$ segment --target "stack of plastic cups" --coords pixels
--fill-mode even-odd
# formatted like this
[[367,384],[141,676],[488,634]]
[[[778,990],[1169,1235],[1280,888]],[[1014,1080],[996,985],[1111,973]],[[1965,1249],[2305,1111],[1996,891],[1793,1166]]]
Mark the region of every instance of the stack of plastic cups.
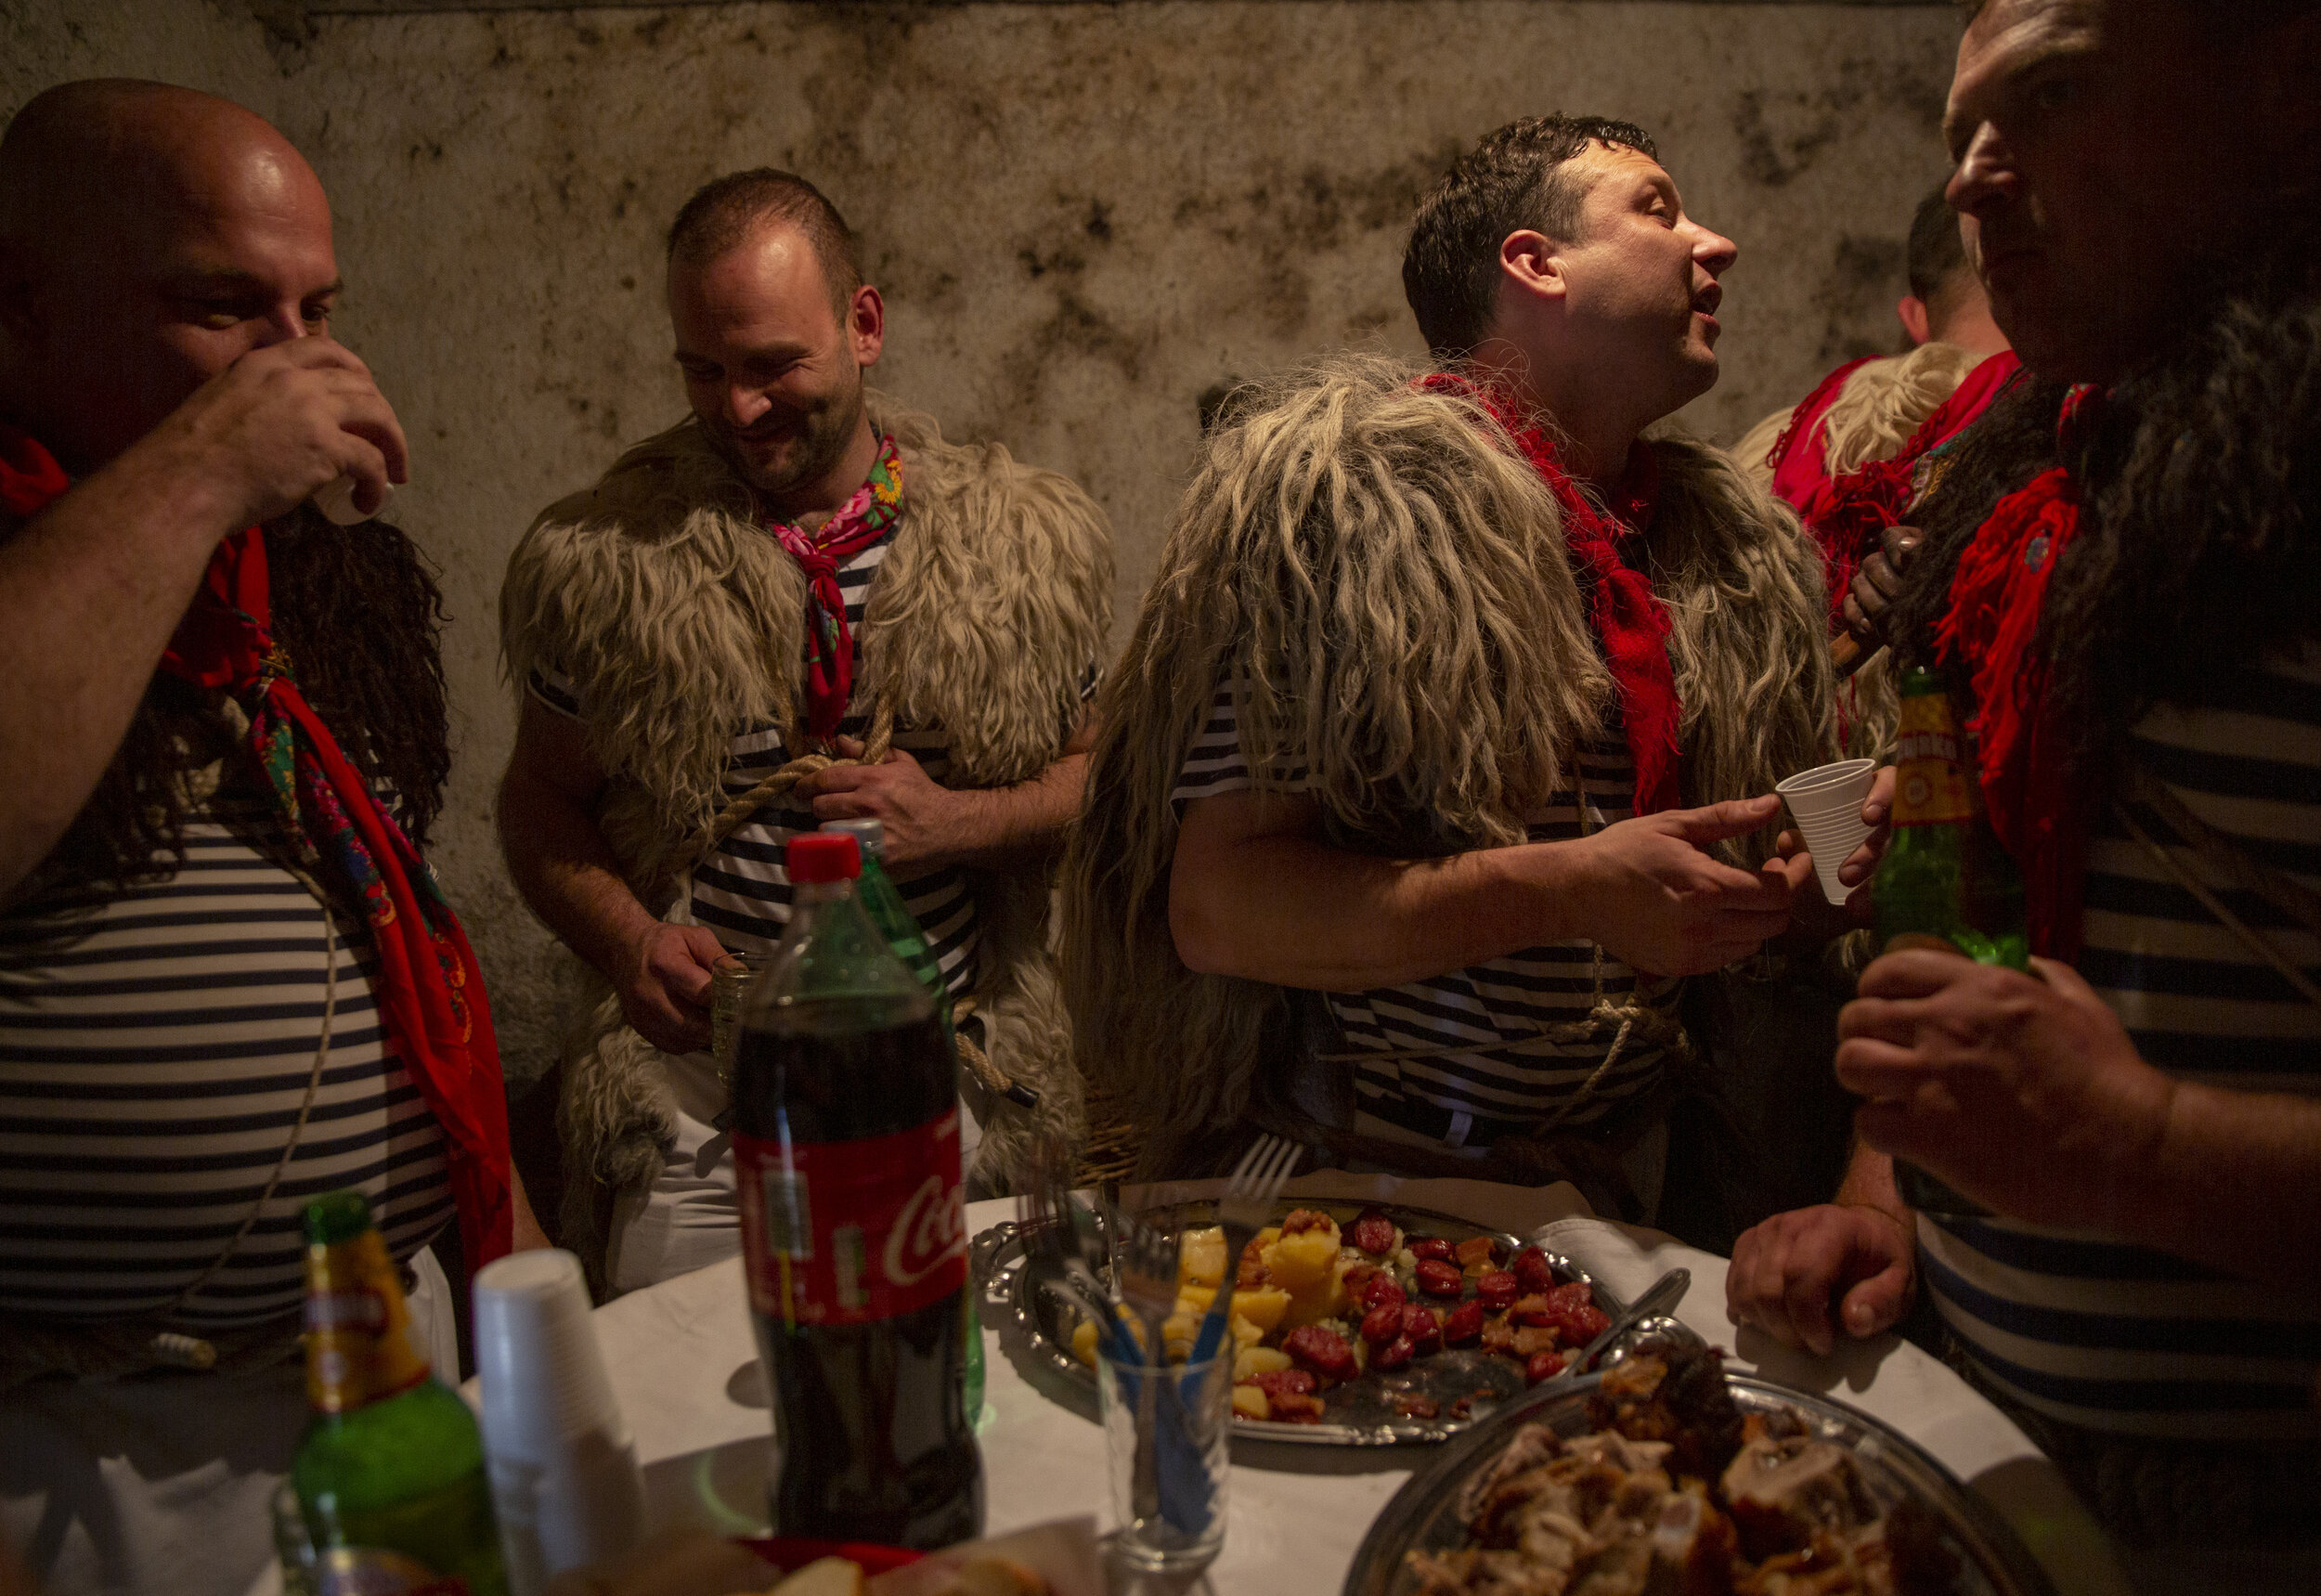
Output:
[[1825,897],[1832,905],[1843,905],[1849,891],[1837,878],[1840,867],[1870,835],[1872,828],[1861,822],[1861,810],[1874,782],[1875,760],[1861,759],[1831,764],[1791,776],[1776,785],[1811,855]]
[[485,1449],[512,1596],[533,1596],[551,1577],[567,1568],[620,1555],[635,1548],[644,1528],[642,1484],[630,1432],[613,1395],[590,1317],[590,1306],[578,1260],[567,1251],[533,1251],[504,1257],[478,1273],[474,1285],[474,1328]]

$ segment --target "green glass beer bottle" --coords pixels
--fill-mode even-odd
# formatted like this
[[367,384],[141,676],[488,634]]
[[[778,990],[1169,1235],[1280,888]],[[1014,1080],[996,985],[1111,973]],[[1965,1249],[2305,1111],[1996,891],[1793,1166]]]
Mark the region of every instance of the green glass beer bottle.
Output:
[[[891,876],[883,869],[883,822],[867,817],[823,822],[818,830],[849,834],[856,837],[861,863],[855,895],[899,959],[919,979],[934,998],[944,1040],[956,1059],[956,1040],[949,985],[921,928]],[[966,1317],[963,1404],[970,1425],[976,1424],[981,1412],[986,1373],[975,1285],[972,1280],[963,1299]]]
[[435,1377],[415,1343],[398,1274],[360,1194],[342,1191],[318,1200],[305,1209],[307,1376],[311,1418],[290,1474],[314,1553],[306,1577],[321,1596],[351,1591],[508,1596],[478,1426],[465,1402]]
[[[2020,871],[1994,832],[1982,807],[1977,770],[1940,676],[1913,667],[1902,675],[1892,839],[1875,875],[1873,890],[1879,935],[1885,947],[1938,946],[1986,964],[2029,969],[2025,889]],[[1926,1214],[1955,1218],[1984,1217],[1990,1213],[1916,1165],[1897,1159],[1894,1169],[1898,1190],[1912,1208]]]
[[1913,667],[1902,675],[1892,839],[1875,875],[1873,890],[1880,939],[1888,948],[1926,939],[1946,942],[1978,962],[2026,971],[2029,967],[2024,885],[2020,871],[1990,826],[1981,806],[1978,784],[1942,680],[1930,670]]

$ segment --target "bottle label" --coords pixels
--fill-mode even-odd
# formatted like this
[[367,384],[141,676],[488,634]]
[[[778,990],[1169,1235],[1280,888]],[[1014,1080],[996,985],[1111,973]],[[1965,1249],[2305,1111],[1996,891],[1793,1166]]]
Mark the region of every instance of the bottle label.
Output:
[[320,1413],[346,1412],[415,1386],[427,1378],[431,1368],[413,1344],[409,1316],[395,1266],[375,1227],[343,1242],[308,1249],[305,1311],[308,1395],[311,1407]]
[[371,1547],[337,1547],[321,1551],[310,1573],[317,1596],[468,1596],[468,1586],[460,1579],[437,1576],[431,1568],[401,1553]]
[[935,1120],[901,1133],[839,1143],[804,1144],[733,1135],[746,1267],[753,1308],[791,1325],[840,1326],[889,1320],[936,1304],[966,1285],[967,1239],[961,1175],[959,1112],[955,1106]]
[[1970,820],[1974,811],[1964,768],[1961,742],[1947,698],[1936,694],[1902,698],[1896,760],[1897,775],[1892,821],[1899,827],[1950,824]]

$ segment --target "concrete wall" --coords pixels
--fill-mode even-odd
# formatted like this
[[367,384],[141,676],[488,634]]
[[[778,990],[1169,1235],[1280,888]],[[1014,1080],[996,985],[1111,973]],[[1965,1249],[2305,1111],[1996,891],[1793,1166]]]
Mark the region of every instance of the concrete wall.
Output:
[[338,330],[373,365],[412,434],[416,479],[395,511],[442,564],[454,620],[447,644],[459,761],[438,854],[489,970],[512,1073],[539,1066],[564,977],[497,864],[488,810],[514,715],[494,669],[494,599],[506,553],[534,512],[682,412],[659,300],[658,235],[685,193],[720,171],[765,162],[797,168],[825,186],[861,232],[891,314],[881,382],[965,435],[991,436],[1088,485],[1119,531],[1122,624],[1150,568],[1196,437],[1202,392],[1354,341],[1418,352],[1398,290],[1401,235],[1415,198],[1461,144],[1516,114],[1560,108],[1627,117],[1653,130],[1692,210],[1743,245],[1724,305],[1724,380],[1686,419],[1721,438],[1796,396],[1837,358],[1890,345],[1909,212],[1942,167],[1936,132],[1957,24],[1947,8],[1461,0],[918,6],[771,5],[320,19],[305,43],[274,45],[203,0],[32,0],[0,79],[8,105],[54,78],[100,71],[153,73],[234,94],[272,115],[314,160],[332,195],[348,291]]
[[265,33],[242,0],[0,0],[0,116],[9,115],[32,94],[58,82],[94,76],[157,78],[223,95],[270,116],[275,111],[279,74],[267,50]]

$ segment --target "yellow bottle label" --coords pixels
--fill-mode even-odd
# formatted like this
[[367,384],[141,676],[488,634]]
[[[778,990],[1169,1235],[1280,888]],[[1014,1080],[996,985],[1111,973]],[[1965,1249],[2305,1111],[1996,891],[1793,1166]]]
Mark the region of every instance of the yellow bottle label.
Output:
[[318,1412],[344,1413],[413,1387],[428,1377],[431,1366],[413,1344],[410,1318],[396,1269],[378,1232],[373,1228],[349,1240],[307,1248],[305,1324],[307,1335],[307,1382],[310,1405]]
[[1963,763],[1961,740],[1947,696],[1926,694],[1901,699],[1893,824],[1901,827],[1956,823],[1969,820],[1975,811]]

